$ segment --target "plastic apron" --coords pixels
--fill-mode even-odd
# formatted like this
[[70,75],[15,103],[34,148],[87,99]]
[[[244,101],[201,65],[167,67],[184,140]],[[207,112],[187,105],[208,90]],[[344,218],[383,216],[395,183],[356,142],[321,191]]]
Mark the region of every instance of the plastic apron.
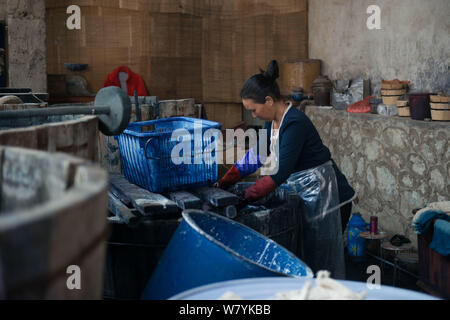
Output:
[[344,243],[342,233],[340,208],[339,197],[336,175],[331,160],[323,165],[312,169],[292,174],[287,182],[287,186],[295,191],[302,199],[306,209],[302,218],[302,227],[301,234],[303,246],[303,261],[316,273],[319,271],[326,270],[332,273],[331,276],[336,279],[345,279]]
[[[322,166],[304,171],[292,174],[285,185],[281,188],[293,189],[301,198],[305,206],[304,215],[302,218],[302,228],[299,235],[302,239],[303,249],[303,261],[316,273],[323,270],[331,272],[332,277],[336,279],[345,279],[344,243],[342,233],[340,207],[345,204],[340,204],[339,193],[335,171],[331,160]],[[261,172],[264,175],[271,175],[278,171],[279,137],[279,130],[274,130],[272,123],[270,156],[266,160]],[[283,117],[280,128],[288,111],[293,107],[291,103]]]

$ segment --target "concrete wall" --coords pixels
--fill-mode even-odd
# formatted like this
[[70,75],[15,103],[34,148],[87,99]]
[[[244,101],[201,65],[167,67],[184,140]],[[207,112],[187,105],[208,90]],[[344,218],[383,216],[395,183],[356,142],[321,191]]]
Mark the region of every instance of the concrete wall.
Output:
[[47,92],[46,57],[46,45],[45,0],[7,0],[8,48],[9,64],[8,68],[9,74],[9,86],[13,87],[32,88],[34,92]]
[[428,203],[440,201],[450,201],[450,123],[440,122],[426,122],[396,117],[387,117],[369,114],[351,114],[341,111],[308,107],[306,111],[318,130],[325,144],[329,147],[333,157],[340,168],[359,195],[362,214],[368,222],[371,215],[379,215],[380,225],[392,236],[396,234],[406,234],[417,245],[416,237],[411,226],[413,209],[424,207]]
[[[360,74],[370,78],[373,82],[373,88],[378,94],[381,78],[391,80],[395,78],[413,81],[413,90],[422,91],[434,91],[443,90],[450,93],[450,37],[450,1],[445,0],[309,0],[309,48],[310,58],[323,60],[323,73],[329,76],[334,80],[340,78],[350,79]],[[378,5],[381,9],[381,30],[368,30],[367,25],[367,8],[371,5]]]
[[6,12],[7,8],[7,0],[0,0],[0,21],[6,21],[6,16],[7,16]]

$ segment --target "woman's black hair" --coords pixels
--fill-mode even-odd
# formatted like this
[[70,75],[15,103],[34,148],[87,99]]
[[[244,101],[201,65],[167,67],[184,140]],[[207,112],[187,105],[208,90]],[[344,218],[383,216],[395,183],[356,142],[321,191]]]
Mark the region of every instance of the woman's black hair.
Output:
[[273,59],[269,65],[267,71],[261,70],[261,73],[253,76],[245,83],[241,91],[240,95],[242,99],[250,99],[257,103],[262,104],[266,103],[266,97],[271,96],[276,102],[282,99],[279,87],[276,80],[279,78],[279,67],[277,61]]

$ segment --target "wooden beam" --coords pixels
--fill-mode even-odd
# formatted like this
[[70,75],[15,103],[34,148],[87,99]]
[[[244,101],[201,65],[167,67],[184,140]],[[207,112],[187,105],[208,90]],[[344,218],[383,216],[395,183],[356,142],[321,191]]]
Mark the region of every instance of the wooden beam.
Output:
[[172,219],[180,216],[180,211],[176,203],[159,194],[152,193],[129,182],[121,175],[111,174],[110,177],[110,183],[111,187],[114,191],[113,194],[120,194],[119,199],[123,199],[126,203],[130,202],[138,212],[147,218],[156,220],[159,219]]

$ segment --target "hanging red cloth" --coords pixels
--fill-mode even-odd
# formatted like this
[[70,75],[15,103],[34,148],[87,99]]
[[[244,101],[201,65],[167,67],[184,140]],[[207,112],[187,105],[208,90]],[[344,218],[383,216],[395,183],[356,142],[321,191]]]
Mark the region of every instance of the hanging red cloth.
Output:
[[128,78],[126,82],[127,86],[128,95],[133,97],[136,90],[139,96],[147,96],[149,95],[145,86],[145,84],[141,76],[133,72],[126,66],[120,66],[111,73],[107,77],[104,84],[104,87],[114,86],[121,87],[119,77],[119,73],[122,72],[128,74]]

